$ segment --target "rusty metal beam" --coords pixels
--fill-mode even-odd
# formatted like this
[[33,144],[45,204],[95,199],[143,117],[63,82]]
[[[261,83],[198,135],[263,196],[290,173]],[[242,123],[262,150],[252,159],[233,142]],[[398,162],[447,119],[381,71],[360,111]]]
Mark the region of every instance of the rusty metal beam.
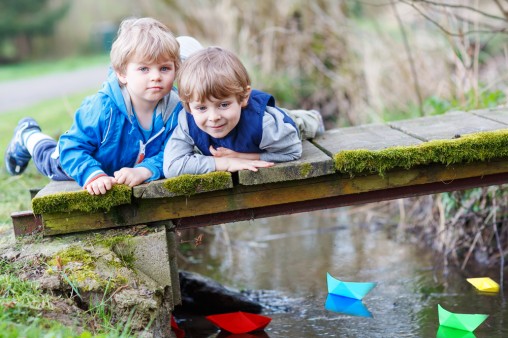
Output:
[[34,215],[32,211],[18,211],[20,212],[15,212],[11,214],[13,225],[13,229],[15,237],[22,235],[27,235],[37,233],[42,231],[43,227],[42,219],[41,215]]

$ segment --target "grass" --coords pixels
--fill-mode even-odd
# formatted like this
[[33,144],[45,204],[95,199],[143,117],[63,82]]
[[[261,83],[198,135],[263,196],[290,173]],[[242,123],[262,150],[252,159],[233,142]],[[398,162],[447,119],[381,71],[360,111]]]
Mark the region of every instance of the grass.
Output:
[[44,336],[59,337],[93,337],[90,333],[85,332],[77,334],[75,329],[63,326],[61,323],[41,317],[41,313],[54,310],[54,304],[62,300],[58,297],[43,293],[36,283],[21,279],[16,275],[16,271],[23,269],[15,264],[0,260],[0,337],[40,337]]
[[0,65],[0,82],[16,79],[27,78],[49,74],[69,71],[96,65],[105,65],[109,64],[109,54],[96,54],[98,55],[72,57],[56,61],[54,60],[47,60],[35,61],[18,64]]
[[106,337],[110,338],[123,337],[131,337],[129,322],[111,325],[111,314],[107,311],[104,301],[99,304],[100,310],[94,309],[77,320],[82,325],[91,320],[98,324],[96,328],[97,334],[93,334],[85,329],[80,329],[63,325],[57,320],[45,318],[40,314],[54,310],[56,303],[64,302],[63,298],[43,293],[36,283],[20,279],[13,273],[16,269],[13,265],[0,260],[0,337],[82,337]]

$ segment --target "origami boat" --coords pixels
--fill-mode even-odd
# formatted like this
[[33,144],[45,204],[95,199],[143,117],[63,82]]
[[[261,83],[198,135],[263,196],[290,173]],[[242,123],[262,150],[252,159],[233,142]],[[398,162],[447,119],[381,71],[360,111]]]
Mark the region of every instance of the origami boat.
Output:
[[335,278],[328,273],[327,274],[327,279],[328,293],[340,296],[345,297],[361,300],[371,289],[375,287],[377,283],[369,282],[347,282],[341,281]]
[[474,287],[480,291],[485,292],[490,292],[495,293],[499,292],[500,287],[498,283],[495,282],[495,281],[488,277],[482,277],[480,278],[469,278],[466,280],[474,286]]
[[177,338],[184,338],[185,336],[185,331],[180,328],[177,323],[173,316],[171,316],[170,324],[171,326],[172,331],[174,332]]
[[205,318],[223,330],[236,334],[239,334],[262,330],[271,322],[271,318],[246,312],[239,311],[237,312],[221,314],[206,316]]
[[449,327],[443,326],[439,326],[438,330],[436,334],[436,338],[476,338],[476,336],[471,332],[462,330],[454,329]]
[[328,294],[327,298],[325,302],[325,309],[333,312],[345,314],[354,316],[367,317],[372,317],[371,313],[362,302],[362,301],[357,299],[335,295],[336,294]]
[[441,326],[444,326],[459,330],[467,331],[472,332],[481,324],[487,319],[488,315],[482,314],[467,314],[453,313],[444,309],[438,303],[438,310],[439,322]]

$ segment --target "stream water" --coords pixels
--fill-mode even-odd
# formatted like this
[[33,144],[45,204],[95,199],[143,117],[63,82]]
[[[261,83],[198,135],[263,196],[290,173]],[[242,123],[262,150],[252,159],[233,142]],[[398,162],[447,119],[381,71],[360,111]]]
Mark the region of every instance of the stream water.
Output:
[[[479,337],[508,337],[508,311],[505,298],[502,293],[492,295],[479,293],[466,279],[465,272],[448,268],[445,274],[441,257],[413,243],[396,240],[375,218],[355,217],[361,211],[345,208],[335,209],[228,224],[204,229],[203,244],[194,249],[186,262],[179,262],[179,267],[184,270],[196,272],[214,279],[224,285],[241,290],[265,290],[262,303],[267,306],[263,314],[273,319],[265,330],[250,337],[309,337]],[[361,316],[336,311],[325,305],[327,298],[326,272],[344,281],[361,281],[378,282],[377,286],[359,303]],[[489,315],[486,321],[472,333],[443,331],[439,326],[437,304],[450,311],[460,313],[480,313]],[[187,337],[240,337],[220,332],[201,316],[180,321],[179,325],[185,329]],[[499,271],[483,271],[492,279],[499,281]]]

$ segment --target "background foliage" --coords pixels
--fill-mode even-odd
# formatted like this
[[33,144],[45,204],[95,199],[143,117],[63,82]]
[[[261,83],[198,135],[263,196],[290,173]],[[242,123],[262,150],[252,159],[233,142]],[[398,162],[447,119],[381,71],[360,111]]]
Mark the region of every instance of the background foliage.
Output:
[[54,32],[54,28],[58,21],[64,17],[70,7],[70,2],[66,1],[56,7],[50,6],[49,0],[3,0],[0,4],[0,62],[13,62],[22,60],[30,56],[33,52],[33,43],[36,36],[48,36]]

